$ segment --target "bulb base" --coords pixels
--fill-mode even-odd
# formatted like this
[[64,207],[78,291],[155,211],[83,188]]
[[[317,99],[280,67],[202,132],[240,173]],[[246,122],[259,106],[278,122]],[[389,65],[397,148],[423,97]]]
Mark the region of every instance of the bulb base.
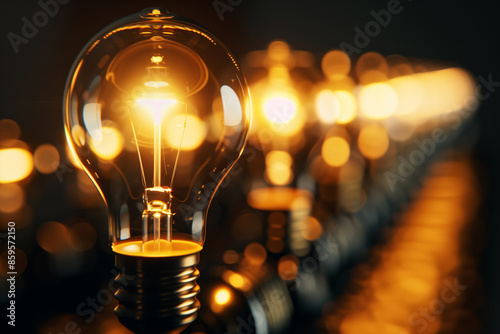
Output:
[[179,333],[195,320],[200,304],[196,297],[199,291],[199,287],[196,280],[200,274],[196,266],[199,260],[199,253],[191,254],[173,257],[142,257],[119,254],[115,255],[115,264],[119,271],[115,281],[120,286],[114,297],[120,302],[114,311],[121,323],[130,330],[136,333]]

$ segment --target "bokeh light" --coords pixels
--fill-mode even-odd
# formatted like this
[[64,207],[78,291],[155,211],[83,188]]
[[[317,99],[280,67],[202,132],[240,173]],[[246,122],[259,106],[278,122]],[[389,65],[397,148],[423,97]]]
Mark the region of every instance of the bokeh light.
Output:
[[394,114],[398,116],[405,115],[417,112],[420,108],[422,102],[421,102],[424,97],[422,88],[419,81],[413,76],[402,76],[389,80],[388,84],[392,86],[396,92],[397,96],[398,103]]
[[220,286],[216,288],[215,288],[211,294],[210,306],[213,312],[220,313],[222,312],[230,305],[232,298],[232,293],[227,286]]
[[[426,311],[433,315],[432,321],[426,321],[425,333],[437,333],[442,331],[445,325],[455,321],[447,318],[448,310],[455,311],[462,316],[464,307],[463,292],[456,289],[450,289],[454,283],[469,288],[465,282],[478,282],[469,276],[471,259],[464,259],[461,238],[465,227],[469,222],[471,210],[477,210],[478,201],[476,196],[471,196],[477,186],[477,179],[470,174],[472,168],[469,164],[454,161],[435,164],[431,169],[430,177],[426,178],[421,191],[408,209],[396,221],[397,227],[392,230],[392,235],[386,244],[374,252],[373,261],[360,264],[352,274],[351,287],[346,294],[337,301],[338,308],[326,319],[329,333],[406,333],[415,332],[416,324],[408,321],[408,314],[417,314],[415,310],[422,310],[418,318],[423,325]],[[479,322],[471,327],[478,328]],[[453,332],[457,331],[455,325]]]
[[110,126],[103,126],[101,130],[101,135],[98,141],[97,139],[91,138],[91,147],[95,154],[101,158],[107,160],[112,160],[120,154],[123,148],[124,143],[122,134],[115,128]]
[[56,147],[52,145],[48,144],[43,144],[38,146],[34,153],[34,164],[36,168],[40,173],[45,174],[50,174],[54,172],[58,169],[60,162],[60,158],[59,153]]
[[166,125],[164,133],[168,144],[176,149],[180,145],[181,150],[193,150],[199,147],[203,142],[207,133],[207,128],[202,120],[196,116],[192,115],[184,115],[179,114],[171,117]]
[[377,124],[370,124],[362,127],[358,137],[358,147],[360,151],[366,158],[371,159],[377,159],[383,156],[387,152],[389,145],[389,139],[386,130],[381,126]]
[[25,200],[25,194],[23,188],[17,184],[0,184],[0,212],[7,213],[11,213],[15,212],[19,210],[23,207]]
[[364,116],[370,119],[384,119],[389,117],[395,112],[398,105],[398,96],[394,88],[390,85],[386,83],[375,83],[362,87],[359,93],[359,108]]
[[328,124],[333,124],[339,117],[341,112],[341,108],[340,103],[334,91],[328,90],[322,90],[317,94],[316,99],[316,111],[319,118],[323,123]]
[[356,63],[355,68],[355,72],[357,77],[360,84],[364,85],[376,82],[383,81],[387,78],[388,70],[388,64],[385,58],[380,54],[376,52],[367,52],[360,56]]
[[219,305],[224,305],[228,303],[229,302],[231,298],[231,294],[230,292],[227,288],[223,287],[218,289],[217,289],[214,294],[214,301]]
[[293,160],[291,156],[288,152],[284,151],[270,151],[266,156],[266,169],[265,173],[266,179],[270,183],[274,185],[285,185],[291,182],[293,178],[293,173],[292,166]]
[[328,124],[332,124],[336,122],[340,124],[346,124],[350,122],[355,118],[357,111],[357,103],[352,93],[344,90],[340,90],[332,91],[327,89],[320,91],[316,97],[316,113],[321,122]]
[[346,124],[351,122],[356,117],[358,108],[356,99],[352,93],[344,90],[339,90],[335,92],[335,96],[338,101],[340,109],[340,114],[337,120],[337,123],[342,124]]
[[223,278],[227,283],[236,288],[244,291],[248,290],[250,287],[250,283],[248,279],[244,276],[238,273],[230,271],[231,270],[226,270],[223,275]]
[[323,57],[321,63],[321,67],[324,74],[328,79],[333,80],[340,79],[348,75],[350,71],[351,66],[351,62],[349,56],[344,52],[340,50],[333,50],[326,53]]
[[245,247],[244,254],[245,258],[248,262],[250,264],[255,266],[259,266],[263,264],[267,258],[267,254],[266,250],[261,244],[257,243],[250,243]]
[[298,272],[298,265],[299,261],[298,261],[297,257],[296,257],[292,255],[285,255],[279,260],[278,265],[278,271],[279,275],[283,280],[287,281],[291,281],[297,278]]
[[247,196],[247,201],[250,206],[254,208],[267,211],[284,210],[290,210],[297,198],[303,198],[312,199],[312,194],[307,190],[288,187],[268,187],[264,188],[257,188],[250,191]]
[[228,250],[223,253],[223,259],[224,263],[229,264],[234,264],[238,262],[239,258],[239,256],[237,252],[233,250]]
[[24,149],[20,148],[4,148],[0,150],[0,183],[6,183],[19,181],[28,177],[31,173],[33,169],[33,158],[30,152]]
[[350,154],[350,149],[349,145],[345,139],[341,137],[337,136],[333,136],[327,138],[322,145],[321,154],[325,162],[329,165],[333,167],[337,167],[341,166],[346,163],[349,158]]
[[53,254],[57,253],[62,252],[70,248],[72,244],[72,237],[71,233],[66,226],[58,222],[52,221],[43,223],[37,230],[36,235],[37,244],[41,247],[48,252]]
[[323,230],[323,228],[321,224],[316,218],[312,217],[308,217],[305,222],[305,228],[301,230],[302,235],[306,240],[311,241],[317,240],[322,234]]
[[277,63],[281,63],[285,62],[289,59],[290,55],[290,48],[288,44],[284,41],[280,40],[276,40],[271,42],[268,46],[268,55],[272,61],[276,62]]
[[0,141],[8,139],[17,139],[19,138],[21,134],[21,130],[18,124],[14,121],[10,119],[1,119],[0,122]]
[[279,129],[284,128],[294,120],[297,116],[297,103],[293,97],[289,95],[285,95],[281,96],[276,96],[270,97],[264,100],[262,108],[265,116],[270,123],[276,127],[279,127]]

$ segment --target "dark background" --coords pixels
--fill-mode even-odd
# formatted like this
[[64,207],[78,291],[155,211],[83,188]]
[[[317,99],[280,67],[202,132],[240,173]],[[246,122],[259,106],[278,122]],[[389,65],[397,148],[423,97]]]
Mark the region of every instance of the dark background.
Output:
[[[62,120],[62,97],[66,78],[72,63],[80,50],[93,35],[111,22],[147,7],[160,6],[198,22],[220,37],[239,60],[250,50],[264,49],[271,40],[278,38],[284,39],[295,49],[311,51],[319,61],[326,51],[339,47],[342,42],[353,44],[355,26],[364,30],[364,25],[373,19],[369,11],[387,9],[387,1],[308,1],[220,0],[233,9],[224,12],[222,21],[214,7],[214,1],[123,1],[72,0],[59,7],[58,13],[25,44],[19,45],[19,52],[15,53],[7,37],[9,31],[21,36],[22,16],[30,19],[41,8],[35,0],[1,1],[1,55],[0,118],[13,118],[21,127],[23,140],[33,149],[41,143],[50,143],[59,148],[65,147]],[[391,22],[361,52],[376,51],[384,55],[399,54],[410,57],[447,61],[467,69],[476,77],[489,78],[500,83],[500,32],[498,12],[495,1],[435,1],[401,0],[402,12],[392,16]],[[480,131],[475,153],[484,186],[483,220],[487,226],[482,265],[486,300],[485,322],[500,314],[500,244],[497,240],[500,236],[500,197],[499,106],[500,92],[496,91],[482,103],[477,116]],[[74,312],[76,305],[90,295],[111,278],[112,255],[96,259],[93,269],[77,277],[50,280],[46,282],[26,281],[26,288],[18,298],[18,319],[31,332],[54,314]],[[37,178],[28,190],[28,201],[33,205],[34,225],[47,220],[61,220],[75,211],[64,201],[63,187],[54,174]],[[500,333],[500,323],[489,321],[484,333]],[[28,229],[21,236],[26,244],[34,243],[34,229]],[[105,212],[99,210],[94,214],[105,220]],[[99,235],[100,244],[104,244],[106,237]],[[211,243],[209,228],[207,243]]]

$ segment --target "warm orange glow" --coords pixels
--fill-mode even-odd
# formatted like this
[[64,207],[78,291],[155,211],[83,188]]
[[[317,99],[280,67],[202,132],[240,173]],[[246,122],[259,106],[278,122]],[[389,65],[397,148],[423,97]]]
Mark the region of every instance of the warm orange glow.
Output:
[[456,68],[451,68],[442,70],[418,74],[414,75],[418,80],[423,91],[424,98],[419,111],[415,116],[422,118],[430,117],[449,112],[455,111],[468,106],[474,99],[474,85],[469,74],[463,70]]
[[136,100],[136,104],[141,107],[155,117],[155,121],[157,121],[157,118],[161,118],[166,111],[170,108],[178,103],[176,99],[157,97],[159,98],[149,97],[151,98],[143,98]]
[[182,139],[181,150],[185,150],[187,151],[197,149],[203,142],[207,133],[207,128],[204,122],[196,116],[192,115],[177,114],[169,117],[165,126],[164,134],[168,145],[177,148]]
[[326,77],[332,80],[343,78],[349,74],[351,66],[350,58],[346,53],[340,50],[333,50],[326,53],[323,57],[321,63],[321,67],[323,72]]
[[317,94],[316,99],[316,111],[319,118],[323,123],[328,124],[333,124],[339,117],[341,112],[341,108],[340,103],[334,91],[328,90],[322,90]]
[[151,62],[157,64],[162,62],[163,60],[163,56],[152,56],[151,58]]
[[230,292],[227,288],[223,287],[217,289],[214,295],[214,299],[215,303],[221,306],[225,305],[226,304],[230,301],[231,297],[231,293]]
[[394,89],[397,95],[398,99],[398,103],[397,107],[395,111],[395,116],[404,115],[416,112],[420,109],[421,103],[423,99],[423,91],[419,81],[413,76],[402,76],[389,80],[388,82]]
[[158,88],[170,86],[169,85],[167,82],[163,81],[147,81],[146,83],[145,81],[145,86],[158,89]]
[[290,210],[293,206],[294,202],[299,198],[303,198],[312,199],[312,194],[306,190],[288,187],[267,187],[265,188],[259,188],[251,190],[247,196],[247,201],[250,206],[256,209],[269,211]]
[[[449,289],[453,283],[466,284],[469,271],[464,268],[464,263],[469,263],[470,257],[462,253],[463,243],[459,236],[470,229],[464,227],[477,209],[480,200],[475,196],[470,196],[477,191],[477,178],[470,174],[472,169],[469,162],[440,163],[433,165],[421,192],[400,218],[387,245],[377,251],[377,260],[353,272],[355,292],[337,301],[344,306],[327,315],[326,324],[332,333],[414,333],[416,328],[415,323],[408,322],[408,315],[419,310],[423,311],[416,319],[425,319],[423,312],[432,312],[433,316],[432,320],[426,322],[425,333],[438,333],[449,320],[443,314],[442,310],[461,306],[460,302],[457,298],[461,291]],[[456,169],[460,164],[463,169]],[[451,326],[452,331],[458,327]],[[447,192],[441,193],[444,188]]]
[[40,173],[45,174],[49,174],[54,172],[58,169],[60,161],[59,153],[56,147],[52,145],[48,144],[42,144],[35,150],[34,155],[34,164],[36,168]]
[[389,66],[389,77],[393,78],[396,77],[410,74],[414,73],[414,71],[408,59],[401,55],[396,55],[389,55],[385,58]]
[[371,119],[384,119],[389,117],[395,112],[398,105],[398,97],[394,88],[390,85],[386,83],[374,83],[363,87],[359,93],[359,107],[363,115]]
[[322,235],[323,229],[322,225],[321,224],[316,218],[312,217],[308,217],[306,221],[305,222],[305,228],[301,231],[302,235],[306,240],[313,241],[317,239]]
[[245,277],[237,273],[227,270],[223,275],[223,279],[232,286],[236,288],[241,290],[245,290],[249,287],[249,283]]
[[50,253],[56,253],[61,252],[67,250],[71,246],[72,242],[72,237],[70,232],[65,225],[58,222],[50,221],[40,226],[37,231],[36,236],[37,241],[40,246],[45,250]]
[[0,122],[0,140],[11,139],[17,139],[19,138],[21,134],[21,130],[18,124],[14,121],[10,119],[1,119]]
[[274,163],[279,162],[287,166],[292,166],[293,162],[293,159],[289,153],[285,151],[270,151],[266,156],[266,165],[270,165]]
[[268,74],[270,83],[273,85],[274,84],[286,84],[288,83],[290,78],[290,74],[288,68],[284,65],[274,65],[269,68],[269,72]]
[[355,68],[355,72],[358,79],[361,84],[367,84],[372,82],[362,81],[372,76],[363,78],[365,74],[370,71],[376,71],[380,73],[385,76],[387,75],[388,71],[388,66],[387,62],[384,57],[380,54],[376,52],[367,52],[359,57],[356,63]]
[[[388,85],[392,88],[398,99],[394,99],[393,92],[386,87],[382,90],[380,86],[378,94],[381,101],[374,100],[375,91],[364,92],[367,96],[360,95],[360,104],[363,104],[362,112],[369,118],[386,118],[391,115],[398,116],[403,121],[414,124],[439,115],[459,110],[477,102],[474,93],[475,85],[470,75],[466,71],[456,68],[449,68],[441,70],[430,71],[421,73],[407,73],[407,75],[396,77],[389,80],[385,84],[380,83],[376,85]],[[394,101],[398,101],[393,113],[388,111],[393,110]],[[367,85],[366,89],[374,85]],[[384,110],[380,107],[384,104]]]
[[271,212],[268,216],[267,220],[270,226],[280,226],[282,227],[286,225],[286,223],[287,219],[285,214],[281,212]]
[[267,237],[270,239],[276,240],[280,240],[284,238],[285,234],[285,231],[283,227],[277,226],[269,226],[267,229]]
[[265,249],[261,244],[255,243],[249,243],[251,244],[247,245],[244,251],[244,255],[246,260],[252,265],[256,265],[257,266],[262,265],[265,261],[267,257],[267,253]]
[[266,247],[269,251],[270,252],[275,253],[279,253],[283,251],[284,249],[285,244],[284,244],[283,240],[269,239],[266,242]]
[[170,246],[168,241],[164,240],[160,240],[160,251],[154,250],[154,241],[149,241],[144,244],[144,250],[142,241],[132,241],[116,244],[112,247],[114,252],[125,255],[145,257],[172,257],[193,254],[201,251],[202,246],[194,242],[182,240],[172,240],[171,245]]
[[298,273],[298,258],[292,255],[285,255],[279,260],[278,265],[278,272],[281,278],[286,281],[291,281],[295,279],[297,277]]
[[341,124],[345,124],[349,123],[356,117],[357,111],[358,106],[356,100],[351,92],[343,90],[335,91],[335,96],[338,102],[340,109],[340,114],[337,119],[337,123]]
[[359,79],[360,83],[365,85],[373,83],[382,82],[387,80],[387,76],[386,73],[379,70],[369,70],[365,72],[364,72],[360,78]]
[[305,116],[302,110],[299,110],[298,106],[298,102],[295,96],[288,93],[282,92],[280,93],[274,93],[264,98],[262,108],[264,118],[262,119],[273,131],[282,136],[291,136],[297,134],[302,128],[305,122]]
[[119,131],[113,127],[103,126],[101,130],[102,136],[97,140],[91,137],[90,144],[92,149],[95,154],[101,158],[107,160],[112,160],[116,157],[122,152],[124,143],[123,141],[123,137]]
[[76,125],[72,127],[71,131],[71,135],[74,140],[74,142],[77,146],[82,147],[85,145],[86,141],[85,135],[85,131],[82,126],[78,125]]
[[280,163],[275,163],[266,167],[265,176],[270,184],[280,186],[289,184],[293,179],[293,172],[290,167]]
[[245,281],[241,275],[234,273],[232,273],[228,278],[228,282],[233,286],[237,288],[240,288],[244,287],[245,283]]
[[65,151],[66,157],[73,167],[75,167],[79,169],[83,169],[78,159],[76,158],[76,154],[71,148],[68,144],[66,144]]
[[233,250],[226,250],[223,255],[223,259],[224,263],[229,264],[234,264],[238,262],[239,258],[239,256],[237,252]]
[[29,176],[33,169],[33,158],[30,152],[24,149],[18,148],[7,148],[5,149],[0,149],[0,183],[7,183],[19,181]]
[[210,306],[212,310],[213,311],[217,313],[222,312],[223,312],[225,308],[229,306],[232,299],[232,293],[227,286],[218,286],[213,292],[212,297],[210,301]]
[[333,136],[326,139],[323,143],[321,151],[321,154],[325,162],[329,165],[333,167],[337,167],[341,166],[346,163],[349,158],[350,154],[350,149],[349,145],[345,139],[337,136]]
[[278,96],[276,97],[272,97],[264,101],[263,109],[265,115],[269,121],[275,124],[283,124],[287,123],[294,118],[297,112],[297,106],[295,102],[289,97],[285,96]]
[[266,169],[265,174],[266,178],[271,184],[276,185],[285,185],[291,182],[293,178],[293,172],[291,168],[292,166],[293,160],[289,153],[284,151],[270,151],[266,156]]
[[402,142],[408,140],[414,135],[417,128],[417,124],[413,121],[405,116],[399,118],[394,118],[388,119],[385,123],[385,127],[387,131],[389,137],[393,140]]
[[290,48],[288,44],[284,41],[278,40],[274,41],[273,41],[269,44],[267,52],[269,57],[270,58],[275,62],[285,62],[290,56]]
[[11,213],[15,212],[19,210],[23,207],[25,200],[25,196],[23,188],[17,184],[0,184],[0,212],[7,213]]
[[359,133],[358,142],[358,147],[360,151],[366,158],[371,159],[377,159],[381,157],[385,154],[388,149],[389,145],[389,141],[387,133],[385,129],[381,125],[372,124],[363,127]]

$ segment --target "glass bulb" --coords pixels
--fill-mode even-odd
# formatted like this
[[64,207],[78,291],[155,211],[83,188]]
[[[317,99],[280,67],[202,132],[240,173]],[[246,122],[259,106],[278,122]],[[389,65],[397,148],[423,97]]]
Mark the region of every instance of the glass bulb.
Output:
[[[231,54],[215,36],[191,22],[156,7],[124,18],[101,30],[80,52],[68,77],[64,101],[64,120],[66,136],[71,149],[99,191],[108,209],[110,242],[117,257],[117,264],[127,263],[132,259],[153,264],[163,259],[167,267],[184,266],[187,262],[178,259],[196,254],[202,249],[205,240],[206,218],[209,205],[222,180],[239,157],[245,145],[251,117],[249,93],[245,80]],[[179,268],[170,268],[160,275],[168,275]]]

